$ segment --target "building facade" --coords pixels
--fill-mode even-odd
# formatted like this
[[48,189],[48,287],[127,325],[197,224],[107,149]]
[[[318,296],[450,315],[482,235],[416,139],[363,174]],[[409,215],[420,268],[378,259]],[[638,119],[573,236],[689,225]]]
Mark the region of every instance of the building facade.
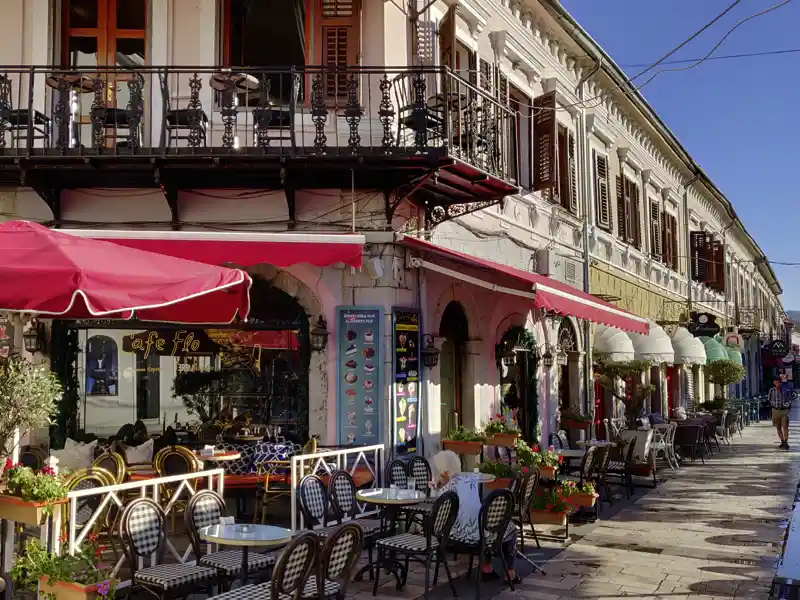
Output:
[[[226,369],[239,373],[225,399],[236,410],[258,410],[289,433],[318,436],[324,444],[384,442],[402,452],[432,452],[452,427],[479,427],[504,408],[513,408],[528,439],[547,439],[563,410],[593,413],[597,419],[619,415],[614,401],[592,379],[592,354],[605,351],[618,359],[649,358],[655,391],[649,408],[656,412],[711,397],[702,377],[706,343],[689,334],[693,313],[714,315],[724,334],[741,332],[748,375],[737,393],[756,394],[763,384],[761,346],[783,327],[779,284],[766,259],[721,191],[714,186],[639,94],[625,88],[620,70],[556,2],[463,0],[404,7],[372,0],[300,0],[296,3],[234,0],[7,0],[0,51],[3,66],[0,100],[9,111],[26,111],[26,120],[0,118],[4,171],[0,201],[5,218],[21,218],[134,247],[247,269],[255,279],[250,323],[191,331],[142,323],[55,322],[52,346],[80,357],[63,363],[78,395],[81,427],[109,434],[123,421],[143,420],[151,429],[191,419],[174,385],[180,373]],[[171,340],[192,334],[203,346],[145,356],[135,342],[152,334]],[[310,349],[310,331],[322,326],[330,333],[324,350]],[[437,365],[423,369],[420,350],[432,347],[439,352]]]

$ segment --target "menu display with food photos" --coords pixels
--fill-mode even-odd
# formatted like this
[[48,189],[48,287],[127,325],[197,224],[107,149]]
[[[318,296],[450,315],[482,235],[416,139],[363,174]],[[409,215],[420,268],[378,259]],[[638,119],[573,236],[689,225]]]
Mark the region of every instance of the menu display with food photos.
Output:
[[380,442],[381,406],[383,402],[381,379],[382,358],[381,353],[381,327],[382,309],[369,307],[338,307],[337,312],[337,326],[335,332],[338,350],[338,388],[337,392],[339,435],[339,445],[372,445]]
[[421,362],[420,357],[420,312],[416,309],[397,308],[393,308],[393,378],[392,382],[393,410],[392,421],[394,425],[393,437],[396,455],[414,454],[418,452],[419,407]]

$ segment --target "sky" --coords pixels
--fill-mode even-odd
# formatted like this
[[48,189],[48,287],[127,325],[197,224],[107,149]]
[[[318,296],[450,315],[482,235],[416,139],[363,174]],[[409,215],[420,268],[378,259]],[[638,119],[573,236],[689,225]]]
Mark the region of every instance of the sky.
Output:
[[[773,265],[783,289],[782,301],[786,309],[800,309],[800,248],[793,225],[800,216],[800,205],[795,177],[800,169],[800,124],[797,119],[800,102],[800,51],[778,55],[714,60],[708,60],[690,70],[660,74],[640,91],[673,133],[734,206],[746,228],[772,262],[798,262],[798,266]],[[734,0],[561,0],[563,5],[629,76],[635,75],[687,39],[732,4]],[[800,49],[800,0],[792,0],[789,4],[740,25],[711,56]],[[703,58],[738,21],[778,4],[782,0],[741,0],[731,11],[668,60]],[[633,83],[642,84],[656,69],[684,67],[691,63],[660,65]]]

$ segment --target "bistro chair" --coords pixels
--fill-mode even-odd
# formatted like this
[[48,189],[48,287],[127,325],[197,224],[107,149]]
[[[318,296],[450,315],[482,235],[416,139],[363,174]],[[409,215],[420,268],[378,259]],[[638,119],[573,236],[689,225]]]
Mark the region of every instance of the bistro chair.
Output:
[[538,470],[534,469],[524,475],[518,488],[516,502],[517,514],[512,516],[512,522],[517,526],[523,556],[525,552],[524,533],[524,524],[529,525],[532,534],[536,543],[537,548],[541,548],[534,525],[530,517],[530,513],[535,493],[538,489],[540,481]]
[[315,475],[307,475],[301,481],[298,491],[300,508],[306,528],[321,538],[326,538],[336,527],[328,525],[329,511],[329,499],[327,489],[321,479]]
[[408,482],[408,473],[405,462],[399,460],[394,460],[389,463],[386,471],[389,485],[394,485],[402,489],[406,489]]
[[[199,532],[204,527],[220,524],[221,518],[226,514],[226,506],[223,498],[215,492],[210,490],[203,490],[194,494],[187,505],[184,517],[188,536],[197,562],[201,565],[214,568],[228,579],[240,575],[242,571],[242,549],[215,552],[210,554],[202,554],[201,547],[202,542]],[[248,570],[253,572],[271,567],[275,564],[279,552],[263,553],[248,552]]]
[[329,537],[322,548],[320,558],[315,574],[309,578],[303,589],[301,598],[305,600],[323,600],[329,598],[345,598],[348,584],[360,557],[364,539],[364,531],[355,523],[351,522],[337,528]]
[[20,452],[19,461],[22,465],[30,468],[34,470],[39,470],[43,468],[47,455],[41,447],[33,446],[27,446]]
[[[415,487],[416,491],[421,492],[430,498],[430,483],[432,480],[432,471],[429,463],[424,457],[416,456],[409,461],[408,466],[408,470],[409,478],[415,479]],[[416,522],[421,525],[424,523],[424,518],[431,513],[434,503],[429,501],[411,506],[405,511],[409,516],[411,522]]]
[[[174,596],[185,596],[199,588],[205,588],[207,593],[211,594],[211,586],[215,583],[221,583],[217,570],[208,566],[181,564],[161,564],[166,546],[166,518],[163,510],[153,500],[146,498],[137,498],[128,505],[121,517],[119,532],[128,564],[132,571],[132,585],[162,600]],[[155,555],[158,564],[138,570],[139,559],[144,559]]]
[[[0,119],[3,123],[3,138],[6,131],[10,133],[12,146],[19,147],[20,140],[24,140],[27,148],[32,148],[37,140],[41,140],[44,148],[50,147],[51,129],[51,119],[39,110],[24,108],[14,108],[12,100],[12,79],[6,75],[0,75]],[[28,137],[29,127],[32,134],[31,138]]]
[[445,553],[449,542],[451,530],[458,514],[459,500],[456,492],[448,492],[441,495],[434,503],[430,514],[425,517],[422,535],[405,533],[378,540],[378,560],[374,567],[375,575],[373,586],[373,596],[377,595],[382,564],[386,561],[386,554],[405,556],[405,562],[400,585],[404,586],[407,580],[410,560],[424,565],[425,569],[424,598],[428,599],[428,592],[431,566],[435,566],[434,577],[434,587],[437,581],[439,565],[443,562],[453,596],[457,595],[447,561]]
[[[198,461],[194,454],[186,448],[181,446],[171,446],[160,451],[153,459],[153,465],[158,477],[165,477],[175,475],[182,475],[197,472],[200,468]],[[162,500],[165,504],[165,511],[170,513],[173,533],[176,525],[176,515],[184,511],[187,500],[178,500],[178,496],[182,493],[184,487],[190,487],[188,482],[161,483],[161,494]]]
[[[355,483],[352,477],[347,471],[339,470],[332,475],[329,482],[330,494],[330,502],[335,515],[340,523],[353,521],[362,529],[364,535],[363,543],[368,551],[369,564],[373,564],[373,549],[375,542],[382,531],[382,524],[381,519],[357,518],[358,506]],[[372,577],[372,571],[369,576]]]
[[210,600],[296,600],[302,596],[316,561],[319,553],[318,546],[318,538],[312,533],[308,532],[294,538],[286,547],[277,562],[270,582],[257,585],[253,584],[244,586],[217,596],[213,596]]
[[626,496],[629,499],[633,493],[633,471],[635,462],[635,458],[634,454],[636,445],[635,439],[630,439],[623,448],[623,461],[611,459],[606,467],[604,475],[605,482],[610,485],[616,483],[625,488]]
[[[254,522],[259,514],[262,523],[266,522],[267,508],[272,502],[291,495],[292,481],[291,471],[292,461],[288,448],[285,453],[278,456],[273,455],[263,460],[257,458],[255,462],[258,474],[264,476],[264,480],[256,489],[256,509],[254,513]],[[299,454],[315,454],[317,450],[317,439],[312,437],[303,447]],[[304,475],[312,474],[310,467],[306,466]],[[284,443],[280,445],[286,446],[288,444]]]
[[119,484],[124,482],[127,474],[127,471],[124,459],[120,454],[112,451],[106,451],[99,456],[93,461],[92,466],[101,468],[111,473],[114,478],[115,483]]

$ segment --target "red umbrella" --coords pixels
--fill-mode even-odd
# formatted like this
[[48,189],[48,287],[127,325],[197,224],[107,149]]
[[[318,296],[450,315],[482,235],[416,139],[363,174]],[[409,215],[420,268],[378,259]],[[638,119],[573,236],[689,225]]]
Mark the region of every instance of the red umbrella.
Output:
[[227,323],[246,318],[249,312],[249,290],[251,283],[249,276],[241,270],[226,268],[129,248],[108,242],[74,236],[27,221],[8,221],[0,225],[0,311],[32,313],[47,317],[132,319],[134,315],[141,320],[194,324]]

